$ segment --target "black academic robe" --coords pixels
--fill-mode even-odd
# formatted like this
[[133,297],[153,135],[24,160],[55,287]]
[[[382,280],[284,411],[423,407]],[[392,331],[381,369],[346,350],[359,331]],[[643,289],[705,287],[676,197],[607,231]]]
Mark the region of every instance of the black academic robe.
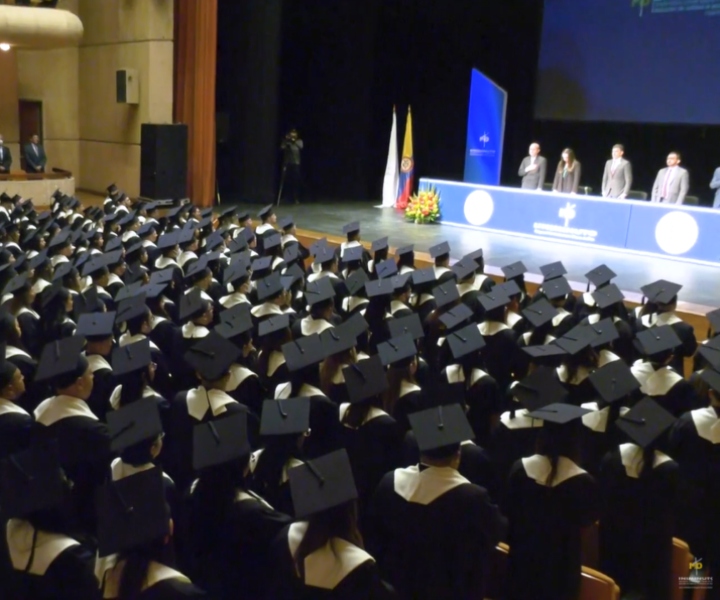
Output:
[[23,308],[15,315],[21,329],[21,339],[24,347],[27,348],[29,353],[34,356],[39,357],[42,350],[41,324],[39,315],[31,309],[27,308]]
[[425,395],[418,385],[403,381],[402,384],[399,397],[396,402],[394,407],[392,416],[403,433],[409,431],[411,428],[408,416],[410,414],[424,409],[426,404]]
[[[143,584],[143,588],[137,596],[138,600],[172,600],[183,599],[208,598],[208,594],[194,584],[184,575],[178,571],[157,562],[151,562]],[[118,600],[119,574],[113,576],[113,572],[109,570],[115,560],[115,556],[106,558],[108,569],[104,572],[97,575],[101,580],[103,598],[111,600]],[[103,565],[96,570],[102,571]]]
[[242,404],[248,407],[258,418],[262,412],[262,403],[265,398],[265,394],[259,378],[257,374],[248,368],[238,364],[233,364],[230,368],[230,377],[225,390],[229,395]]
[[101,598],[94,572],[95,562],[95,550],[81,544],[76,540],[65,535],[38,531],[32,564],[28,569],[34,529],[26,520],[14,519],[7,522],[4,539],[8,543],[0,545],[2,572],[6,574],[0,582],[0,596],[8,599],[57,600],[78,599],[97,600]]
[[401,598],[436,600],[442,598],[483,599],[490,552],[502,535],[503,520],[497,507],[491,503],[486,490],[471,483],[450,467],[427,467],[418,465],[404,469],[398,469],[385,475],[371,500],[368,517],[368,526],[365,536],[368,549],[377,560],[384,578],[393,586]]
[[594,479],[566,457],[560,458],[555,479],[551,486],[544,484],[551,467],[549,461],[545,456],[534,455],[516,462],[510,473],[506,501],[509,524],[508,540],[510,548],[508,566],[509,598],[513,600],[577,600],[581,579],[581,531],[597,519],[599,512],[599,489]]
[[41,401],[48,397],[52,393],[46,382],[35,382],[35,375],[37,368],[37,361],[24,351],[10,345],[6,349],[6,359],[17,367],[23,375],[25,382],[26,390],[21,402],[24,408],[29,411],[33,411]]
[[665,455],[655,451],[655,465],[647,475],[640,476],[642,460],[642,449],[634,444],[626,443],[621,445],[606,455],[602,462],[599,481],[602,495],[602,512],[600,520],[600,570],[614,579],[625,594],[632,591],[642,593],[646,598],[656,600],[669,600],[676,582],[671,582],[672,555],[676,501],[678,490],[678,464]]
[[180,335],[179,328],[173,322],[162,317],[153,316],[153,328],[148,337],[163,353],[167,357],[171,356],[174,340]]
[[261,384],[267,396],[265,397],[271,397],[278,385],[288,382],[290,375],[283,353],[279,351],[272,351],[267,362],[267,367],[264,371],[258,373]]
[[503,323],[492,321],[486,321],[477,326],[487,345],[480,352],[485,364],[487,373],[495,379],[501,392],[505,391],[512,381],[515,373],[519,372],[523,363],[521,356],[522,352],[517,345],[518,334]]
[[704,403],[690,383],[684,379],[672,367],[662,367],[649,376],[640,390],[652,398],[677,418],[689,411],[703,407]]
[[0,397],[0,460],[27,448],[30,443],[34,420],[32,416],[15,403]]
[[86,355],[94,376],[92,392],[86,402],[95,415],[104,422],[110,406],[109,400],[111,395],[117,384],[117,380],[113,375],[112,368],[107,358],[100,355]]
[[309,555],[304,562],[305,571],[303,580],[299,577],[296,570],[293,556],[302,540],[307,529],[307,523],[302,521],[288,526],[277,537],[273,544],[272,551],[274,569],[270,582],[268,598],[283,600],[359,600],[374,599],[381,600],[393,597],[380,579],[379,570],[372,556],[359,547],[339,538],[334,538],[332,545],[328,544]]
[[698,346],[693,327],[689,324],[683,321],[673,312],[645,315],[635,321],[635,327],[638,332],[657,326],[670,325],[681,340],[681,346],[674,351],[674,358],[671,365],[678,373],[684,373],[684,358],[693,356]]
[[284,465],[280,479],[277,481],[269,481],[260,479],[256,473],[256,469],[260,461],[264,449],[259,449],[251,454],[249,465],[250,473],[248,485],[251,490],[262,497],[265,500],[275,509],[284,514],[293,515],[295,514],[289,483],[288,475],[288,471],[293,468],[302,465],[303,461],[293,456],[288,459]]

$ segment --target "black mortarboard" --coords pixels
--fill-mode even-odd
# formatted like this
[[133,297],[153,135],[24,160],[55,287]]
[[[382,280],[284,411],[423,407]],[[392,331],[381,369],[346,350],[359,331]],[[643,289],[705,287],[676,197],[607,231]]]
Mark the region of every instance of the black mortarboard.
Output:
[[140,227],[136,232],[138,236],[142,238],[151,235],[156,229],[158,227],[156,223],[152,222],[147,222]]
[[250,275],[250,266],[247,260],[242,260],[232,263],[223,273],[223,282],[226,284],[248,279]]
[[264,400],[262,407],[260,430],[260,435],[264,436],[268,435],[273,436],[301,434],[309,430],[310,400],[307,396],[278,400]]
[[0,500],[5,518],[20,518],[33,513],[49,509],[62,503],[69,491],[59,463],[57,446],[55,444],[48,446],[37,444],[28,449],[8,457],[0,462]]
[[166,284],[171,282],[173,278],[173,268],[171,267],[162,270],[156,271],[151,274],[150,281],[151,284]]
[[560,338],[556,339],[554,343],[564,349],[569,354],[574,356],[589,346],[591,346],[598,337],[598,333],[593,328],[586,325],[578,325],[572,329]]
[[270,274],[271,269],[273,261],[273,257],[269,256],[264,257],[260,257],[253,260],[251,264],[253,272],[253,279],[258,279]]
[[283,260],[289,265],[293,264],[301,258],[299,250],[299,245],[292,243],[285,246],[283,253]]
[[179,242],[180,232],[178,231],[173,231],[173,232],[164,234],[159,237],[157,241],[157,247],[159,250],[163,250],[177,246]]
[[637,333],[636,339],[644,354],[648,357],[660,354],[667,351],[671,351],[681,346],[682,342],[673,328],[669,325],[654,327]]
[[529,418],[541,419],[546,422],[562,425],[569,423],[593,411],[583,408],[570,404],[554,403],[532,411],[528,414]]
[[654,400],[649,397],[645,397],[628,412],[616,420],[617,427],[627,435],[636,443],[643,448],[654,442],[674,424],[675,417]]
[[386,374],[380,358],[377,354],[369,358],[343,368],[343,375],[348,393],[348,398],[350,403],[357,403],[369,398],[376,396],[384,392],[388,388],[388,384]]
[[149,312],[146,303],[146,297],[144,293],[139,293],[123,300],[118,304],[117,308],[116,323],[123,323],[129,320],[147,313]]
[[372,298],[385,295],[391,295],[394,290],[391,279],[368,280],[365,284],[365,290],[368,298]]
[[346,286],[350,295],[354,296],[359,292],[365,288],[365,283],[369,280],[368,276],[364,271],[359,269],[350,274],[350,275],[346,281]]
[[263,220],[270,216],[273,212],[273,206],[274,205],[270,204],[265,206],[257,213],[258,218],[263,219]]
[[597,333],[597,337],[592,342],[593,348],[598,348],[607,344],[619,338],[619,334],[612,319],[611,318],[607,318],[590,325],[589,326]]
[[712,329],[716,334],[720,332],[720,309],[716,309],[707,313],[706,317]]
[[304,368],[321,362],[326,356],[325,350],[318,334],[312,334],[312,335],[301,338],[283,345],[281,349],[285,358],[287,367],[290,372],[294,372]]
[[180,299],[178,315],[180,320],[188,320],[202,313],[205,309],[205,308],[200,288],[194,288],[190,291],[182,295]]
[[471,353],[479,351],[486,345],[485,341],[476,324],[472,323],[448,335],[446,339],[454,358],[458,360]]
[[435,282],[437,278],[436,277],[434,269],[431,267],[423,269],[416,269],[412,274],[412,280],[414,286],[418,286],[427,285]]
[[540,364],[552,364],[556,363],[558,357],[566,355],[568,353],[562,348],[554,344],[545,344],[547,345],[524,346],[521,349],[528,354],[533,360],[533,362]]
[[596,288],[600,288],[610,282],[617,274],[604,264],[602,264],[585,274],[585,276]]
[[407,366],[417,354],[417,349],[412,334],[406,333],[379,344],[377,350],[382,362],[383,366],[392,365],[399,367]]
[[258,335],[261,337],[286,329],[290,326],[290,319],[288,314],[284,314],[280,315],[274,315],[265,319],[258,324]]
[[[146,299],[154,299],[160,296],[164,292],[168,285],[167,283],[158,284],[154,283],[150,283],[143,285],[142,282],[137,282],[121,290],[116,297],[116,302],[136,295],[137,294],[144,294]],[[127,292],[125,293],[121,295],[121,292]]]
[[291,216],[286,216],[284,217],[278,221],[278,225],[282,230],[286,230],[290,228],[295,224],[294,222],[294,218]]
[[624,301],[624,296],[617,285],[611,283],[593,291],[591,295],[595,302],[598,308],[603,309],[617,303],[620,303]]
[[410,244],[399,248],[397,249],[395,254],[398,257],[413,253],[414,251],[414,244]]
[[57,282],[51,285],[44,288],[40,295],[41,297],[41,305],[43,309],[47,307],[54,300],[59,296],[60,292],[64,289],[61,283]]
[[306,301],[309,306],[313,306],[321,302],[332,299],[335,295],[335,291],[329,278],[321,278],[307,284],[305,292]]
[[46,344],[43,349],[34,381],[43,381],[64,375],[77,374],[77,379],[84,374],[87,364],[81,355],[85,340],[79,336],[73,336]]
[[262,302],[269,298],[277,295],[285,289],[279,272],[273,272],[272,274],[258,281],[256,287],[258,300]]
[[178,244],[182,245],[189,244],[195,240],[195,235],[193,229],[183,229],[178,232]]
[[173,208],[167,211],[166,216],[169,219],[173,219],[186,209],[186,205],[182,205]]
[[98,489],[96,496],[97,524],[97,536],[99,544],[99,556],[103,557],[146,544],[164,537],[170,533],[170,516],[167,508],[162,470],[156,467],[106,484]]
[[438,308],[448,305],[460,299],[459,291],[458,291],[457,286],[454,280],[449,280],[442,284],[432,289],[432,294],[435,299]]
[[698,354],[703,357],[712,368],[720,372],[720,337],[717,336],[698,346]]
[[478,298],[485,311],[490,311],[505,306],[511,302],[511,298],[493,289],[488,292],[479,296]]
[[444,241],[429,248],[429,253],[431,258],[435,259],[442,256],[446,255],[450,253],[450,247],[448,242]]
[[198,470],[228,462],[234,459],[249,455],[251,448],[248,440],[247,423],[247,411],[242,411],[230,415],[224,418],[213,420],[197,425],[193,429],[193,469]]
[[357,221],[349,223],[348,223],[343,226],[342,230],[344,234],[352,234],[360,231],[360,223]]
[[555,403],[562,403],[568,398],[568,391],[560,382],[557,377],[555,369],[545,366],[539,366],[529,375],[512,388],[512,393],[527,411],[534,411],[545,406]]
[[358,496],[349,459],[345,449],[341,449],[307,462],[288,471],[291,494],[296,518],[301,519],[356,499]]
[[77,324],[76,335],[87,337],[101,337],[106,338],[112,336],[115,322],[115,312],[95,312],[91,313],[80,314]]
[[380,279],[385,279],[393,276],[398,272],[397,265],[393,259],[388,259],[378,263],[375,267],[375,271]]
[[26,272],[20,275],[13,276],[2,291],[2,295],[8,294],[12,294],[26,287],[31,283],[28,278],[28,273]]
[[337,327],[331,327],[326,329],[319,334],[323,349],[324,356],[330,356],[344,352],[354,347],[356,344],[357,333],[344,325]]
[[105,252],[109,252],[117,250],[122,247],[122,238],[119,236],[117,236],[106,242],[104,249]]
[[123,346],[115,348],[112,353],[111,362],[114,376],[122,375],[140,370],[148,366],[152,361],[150,341],[148,338]]
[[325,246],[318,247],[315,255],[314,264],[320,264],[331,261],[335,258],[335,254],[332,248]]
[[185,269],[184,278],[186,279],[190,279],[200,274],[203,274],[208,267],[207,255],[203,255],[196,260],[188,260],[184,265]]
[[544,277],[544,281],[548,281],[564,275],[568,272],[561,261],[557,261],[540,267],[540,271]]
[[417,313],[413,313],[404,317],[389,319],[387,322],[391,337],[395,338],[407,333],[411,335],[416,340],[424,337],[424,332],[421,320]]
[[460,443],[474,438],[474,433],[465,414],[465,412],[460,404],[448,404],[409,414],[408,418],[419,447],[420,453]]
[[512,279],[523,276],[527,271],[526,267],[522,261],[519,261],[506,266],[500,267],[506,279]]
[[607,403],[612,403],[625,397],[640,387],[640,382],[636,379],[631,370],[622,360],[614,360],[599,368],[589,375],[589,380],[603,401]]
[[246,239],[243,235],[239,235],[233,239],[228,245],[228,250],[232,253],[238,253],[243,251],[248,248],[248,244]]
[[386,236],[379,239],[373,241],[371,245],[371,252],[377,252],[388,248],[388,242],[389,238]]
[[558,313],[558,310],[545,298],[540,298],[522,311],[522,314],[531,324],[535,328],[540,327],[552,320]]
[[107,263],[104,255],[99,255],[94,258],[84,263],[82,270],[82,276],[87,277],[99,272],[102,270],[107,268]]
[[299,264],[293,264],[285,270],[282,276],[283,285],[285,286],[287,284],[284,282],[288,282],[290,287],[291,287],[300,281],[303,281],[305,276],[304,272],[302,268]]
[[223,232],[219,230],[215,231],[206,238],[204,248],[207,253],[217,248],[222,245],[224,241]]
[[467,320],[472,318],[474,314],[472,309],[465,304],[461,303],[440,316],[440,320],[448,330],[452,330]]
[[263,237],[263,246],[264,250],[269,250],[276,247],[280,246],[282,237],[279,232],[275,232],[267,235]]
[[645,297],[651,302],[663,304],[668,304],[675,298],[683,286],[681,285],[664,280],[659,280],[655,282],[641,287],[641,289]]
[[220,379],[225,375],[232,364],[236,362],[242,352],[236,345],[222,337],[219,333],[213,330],[204,338],[194,344],[184,355],[184,360],[198,372],[202,378],[208,381],[215,381]]
[[716,392],[720,392],[720,373],[714,368],[706,368],[702,370],[700,376],[703,381],[709,385],[712,390]]
[[252,317],[250,307],[250,305],[246,303],[241,303],[235,305],[227,310],[223,310],[219,315],[219,319],[221,323],[229,323],[234,325],[241,324],[244,326],[248,324],[248,329],[252,327]]
[[560,276],[542,283],[542,291],[547,298],[551,300],[564,297],[572,293],[572,289],[565,277]]
[[454,264],[451,269],[455,274],[458,280],[461,281],[475,274],[477,267],[477,263],[473,259],[469,259],[463,258],[463,259]]
[[362,246],[353,246],[344,249],[341,257],[343,262],[347,263],[361,261],[363,256],[364,250]]
[[34,258],[29,259],[28,264],[31,269],[36,269],[46,262],[49,261],[47,249],[43,249],[43,250],[33,257]]
[[157,402],[154,398],[141,398],[116,410],[108,412],[106,417],[111,443],[111,452],[121,452],[125,449],[146,440],[154,439],[164,433]]
[[48,244],[48,248],[52,248],[54,247],[63,245],[69,242],[70,235],[71,231],[67,228],[57,233],[50,241]]

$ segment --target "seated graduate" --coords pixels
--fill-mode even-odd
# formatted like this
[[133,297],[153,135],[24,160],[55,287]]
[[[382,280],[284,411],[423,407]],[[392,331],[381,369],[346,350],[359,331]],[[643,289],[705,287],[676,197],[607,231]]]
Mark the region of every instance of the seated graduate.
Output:
[[166,357],[172,356],[172,351],[175,339],[181,335],[174,321],[174,317],[177,313],[177,308],[175,304],[168,296],[174,294],[174,282],[172,278],[172,269],[161,271],[157,271],[152,274],[150,282],[142,287],[142,292],[146,295],[145,302],[151,313],[150,318],[150,331],[147,335]]
[[264,241],[265,237],[275,234],[277,230],[275,226],[277,222],[277,216],[271,203],[262,208],[257,214],[257,216],[261,222],[255,229],[255,235],[257,239],[258,252],[262,254],[264,250]]
[[41,326],[40,315],[32,307],[35,300],[36,294],[32,289],[32,283],[26,273],[12,279],[6,286],[3,292],[5,294],[12,294],[12,298],[7,305],[9,311],[19,323],[21,331],[21,340],[24,347],[31,355],[38,356],[42,347]]
[[363,539],[358,527],[356,498],[357,494],[349,461],[345,450],[338,450],[289,471],[297,521],[287,527],[278,535],[273,547],[273,555],[278,568],[272,574],[269,597],[281,599],[338,599],[384,598],[393,597],[389,589],[382,581],[374,558],[364,550]]
[[[361,241],[361,227],[359,221],[354,221],[343,226],[342,230],[346,237],[346,241],[341,243],[335,250],[335,255],[339,260],[347,249],[349,249],[358,247],[363,248],[361,261],[364,269],[369,273],[368,265],[370,258],[370,254],[362,246]],[[341,262],[338,268],[338,271],[342,271],[345,267],[344,263]]]
[[4,598],[30,598],[40,600],[59,600],[72,597],[92,600],[101,598],[95,576],[95,549],[78,540],[75,532],[74,509],[70,482],[59,465],[54,446],[38,445],[13,456],[12,460],[3,461],[0,480],[0,494],[4,517],[9,519],[5,527],[5,541],[0,552],[1,567],[0,594]]
[[406,246],[401,247],[396,250],[395,255],[397,264],[398,274],[403,275],[407,273],[413,274],[411,273],[415,270],[414,257],[414,243]]
[[85,354],[93,375],[93,389],[86,402],[91,410],[101,421],[105,421],[105,416],[110,407],[109,402],[110,396],[117,383],[110,362],[114,339],[115,312],[93,312],[81,315],[78,324],[77,334],[85,338]]
[[438,244],[431,246],[428,251],[431,257],[434,261],[433,269],[435,274],[435,278],[439,285],[451,279],[455,279],[455,275],[450,268],[450,245],[445,241]]
[[249,258],[240,257],[234,260],[224,272],[223,277],[223,281],[226,286],[228,291],[232,290],[229,294],[222,296],[219,301],[223,308],[229,309],[239,304],[245,304],[250,305],[250,301],[247,296],[251,289],[250,276],[251,275]]
[[329,280],[325,278],[309,283],[305,290],[306,301],[310,309],[308,316],[297,320],[292,327],[293,337],[296,339],[314,334],[318,334],[340,323],[339,319],[334,313],[335,305],[334,301],[335,291]]
[[[188,502],[189,511],[188,546],[191,554],[188,558],[193,578],[218,600],[263,598],[272,572],[269,553],[273,540],[282,529],[291,522],[290,517],[276,510],[260,496],[248,488],[246,477],[249,469],[250,446],[247,435],[246,415],[239,413],[216,424],[217,440],[208,429],[209,425],[199,425],[193,446],[193,460],[200,475],[191,487]],[[307,428],[308,402],[269,402],[268,414],[263,413],[261,433],[286,431],[296,419],[304,420]]]
[[296,246],[298,251],[299,256],[302,261],[306,260],[310,255],[309,250],[299,242],[296,236],[297,234],[296,224],[292,216],[288,216],[279,220],[278,224],[282,232],[281,244],[284,251],[290,246]]
[[177,263],[187,274],[187,269],[192,261],[198,260],[199,240],[194,230],[182,230],[178,240],[180,252],[177,259]]
[[577,406],[592,401],[595,397],[595,392],[588,378],[591,373],[598,368],[599,359],[598,354],[593,346],[593,342],[598,338],[597,332],[589,326],[576,326],[564,336],[555,340],[553,344],[562,348],[566,352],[561,357],[561,364],[556,370],[558,380],[565,386],[569,393],[568,402]]
[[292,341],[292,335],[290,329],[290,318],[287,314],[270,317],[261,322],[258,327],[259,350],[257,364],[257,372],[264,390],[268,396],[272,396],[277,386],[289,380],[289,372],[282,349],[283,345]]
[[369,301],[365,289],[365,284],[369,279],[366,273],[362,270],[357,270],[348,276],[346,282],[346,286],[348,294],[342,299],[341,314],[348,318],[358,313],[364,316]]
[[529,417],[543,419],[544,425],[539,433],[536,454],[517,461],[510,472],[505,505],[509,523],[508,542],[510,547],[508,580],[510,588],[508,598],[515,600],[577,600],[581,581],[581,535],[583,528],[591,525],[599,516],[599,490],[595,479],[576,464],[580,451],[581,416],[589,412],[579,407],[555,402],[529,413]]
[[618,420],[617,425],[628,441],[617,446],[603,459],[599,480],[603,501],[600,522],[600,563],[602,572],[612,577],[625,593],[635,593],[640,597],[669,600],[677,584],[668,577],[658,577],[672,572],[673,536],[676,530],[675,517],[679,487],[677,463],[658,449],[658,439],[666,434],[675,421],[674,417],[654,401],[646,398]]
[[292,283],[291,278],[283,278],[277,271],[263,278],[258,280],[256,286],[257,301],[261,303],[256,305],[250,310],[256,326],[266,319],[272,317],[286,314],[284,308],[288,306],[292,300],[289,293],[289,290]]
[[438,307],[432,292],[437,285],[437,281],[434,270],[430,268],[414,270],[412,274],[413,295],[410,301],[411,308],[420,316],[421,322],[425,322],[430,314]]
[[181,268],[177,261],[180,253],[179,243],[180,231],[174,231],[169,233],[165,233],[159,237],[157,244],[157,248],[160,254],[156,259],[154,263],[154,267],[159,270],[165,269],[170,267],[181,272]]
[[96,568],[96,575],[103,598],[110,600],[173,600],[177,598],[203,598],[207,595],[192,583],[184,574],[174,569],[174,563],[172,539],[174,526],[164,495],[163,475],[159,468],[153,468],[105,484],[97,494],[99,557]]
[[168,420],[169,404],[168,400],[155,391],[152,386],[157,368],[152,359],[152,353],[149,338],[137,342],[116,348],[113,352],[112,357],[113,372],[118,385],[113,390],[109,398],[109,410],[116,410],[140,399],[150,399],[156,404],[164,420]]
[[170,359],[173,370],[172,375],[178,389],[186,389],[192,386],[195,382],[192,371],[185,362],[186,352],[200,340],[206,338],[210,333],[214,318],[214,308],[212,302],[202,298],[200,290],[196,288],[189,293],[183,295],[180,300],[179,311],[179,317],[182,324],[180,337],[176,338]]
[[497,507],[491,503],[486,490],[469,482],[457,470],[460,460],[460,443],[474,435],[460,405],[437,406],[409,416],[420,451],[420,464],[390,472],[384,476],[371,501],[368,517],[368,548],[377,558],[382,573],[403,598],[482,598],[486,579],[489,573],[489,557],[493,547],[501,537],[504,524]]
[[22,406],[25,392],[25,383],[22,371],[13,363],[6,359],[6,342],[0,342],[0,459],[25,449],[30,443],[33,418]]
[[472,310],[474,314],[481,314],[482,309],[479,304],[478,297],[480,293],[475,287],[474,280],[476,275],[477,264],[472,257],[467,256],[454,264],[451,270],[455,273],[457,281],[457,290],[462,302]]
[[[571,288],[566,278],[558,273],[564,273],[565,269],[560,262],[545,266],[546,277],[534,298],[535,301],[538,297],[546,297],[555,308],[557,312],[552,321],[552,328],[549,333],[552,337],[557,338],[562,337],[576,325],[577,321],[569,309],[574,302],[574,296]],[[548,276],[553,277],[548,280]]]
[[263,256],[271,258],[270,269],[273,272],[277,271],[283,273],[287,266],[284,260],[284,254],[281,242],[282,235],[278,232],[266,234],[263,243]]
[[68,290],[56,283],[44,289],[41,295],[41,323],[40,334],[45,345],[74,335],[77,326],[68,315],[72,314],[73,297]]
[[[389,249],[388,241],[390,239],[386,236],[373,241],[371,245],[372,258],[363,263],[363,259],[367,258],[367,253],[365,249],[359,246],[360,254],[357,255],[360,262],[359,267],[361,268],[366,267],[367,272],[372,279],[378,278],[377,267],[388,259]],[[342,261],[347,264],[345,256],[346,252],[342,252]],[[396,264],[396,271],[400,269]]]

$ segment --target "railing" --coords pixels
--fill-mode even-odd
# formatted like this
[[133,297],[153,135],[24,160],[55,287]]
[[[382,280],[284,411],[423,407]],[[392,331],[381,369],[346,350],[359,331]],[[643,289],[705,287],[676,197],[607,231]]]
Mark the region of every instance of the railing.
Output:
[[0,174],[0,181],[26,181],[49,180],[54,180],[67,179],[73,176],[71,172],[60,168],[53,168],[52,172],[40,173],[29,173],[22,171],[12,171],[6,174]]

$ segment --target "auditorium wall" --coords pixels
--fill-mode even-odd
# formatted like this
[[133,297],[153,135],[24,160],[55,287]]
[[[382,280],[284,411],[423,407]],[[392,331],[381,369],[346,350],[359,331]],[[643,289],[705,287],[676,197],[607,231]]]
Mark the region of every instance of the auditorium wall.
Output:
[[18,109],[18,76],[17,53],[14,49],[7,52],[0,52],[0,73],[2,73],[2,92],[0,96],[0,132],[4,137],[4,145],[9,147],[14,160],[13,169],[19,169],[19,132]]

